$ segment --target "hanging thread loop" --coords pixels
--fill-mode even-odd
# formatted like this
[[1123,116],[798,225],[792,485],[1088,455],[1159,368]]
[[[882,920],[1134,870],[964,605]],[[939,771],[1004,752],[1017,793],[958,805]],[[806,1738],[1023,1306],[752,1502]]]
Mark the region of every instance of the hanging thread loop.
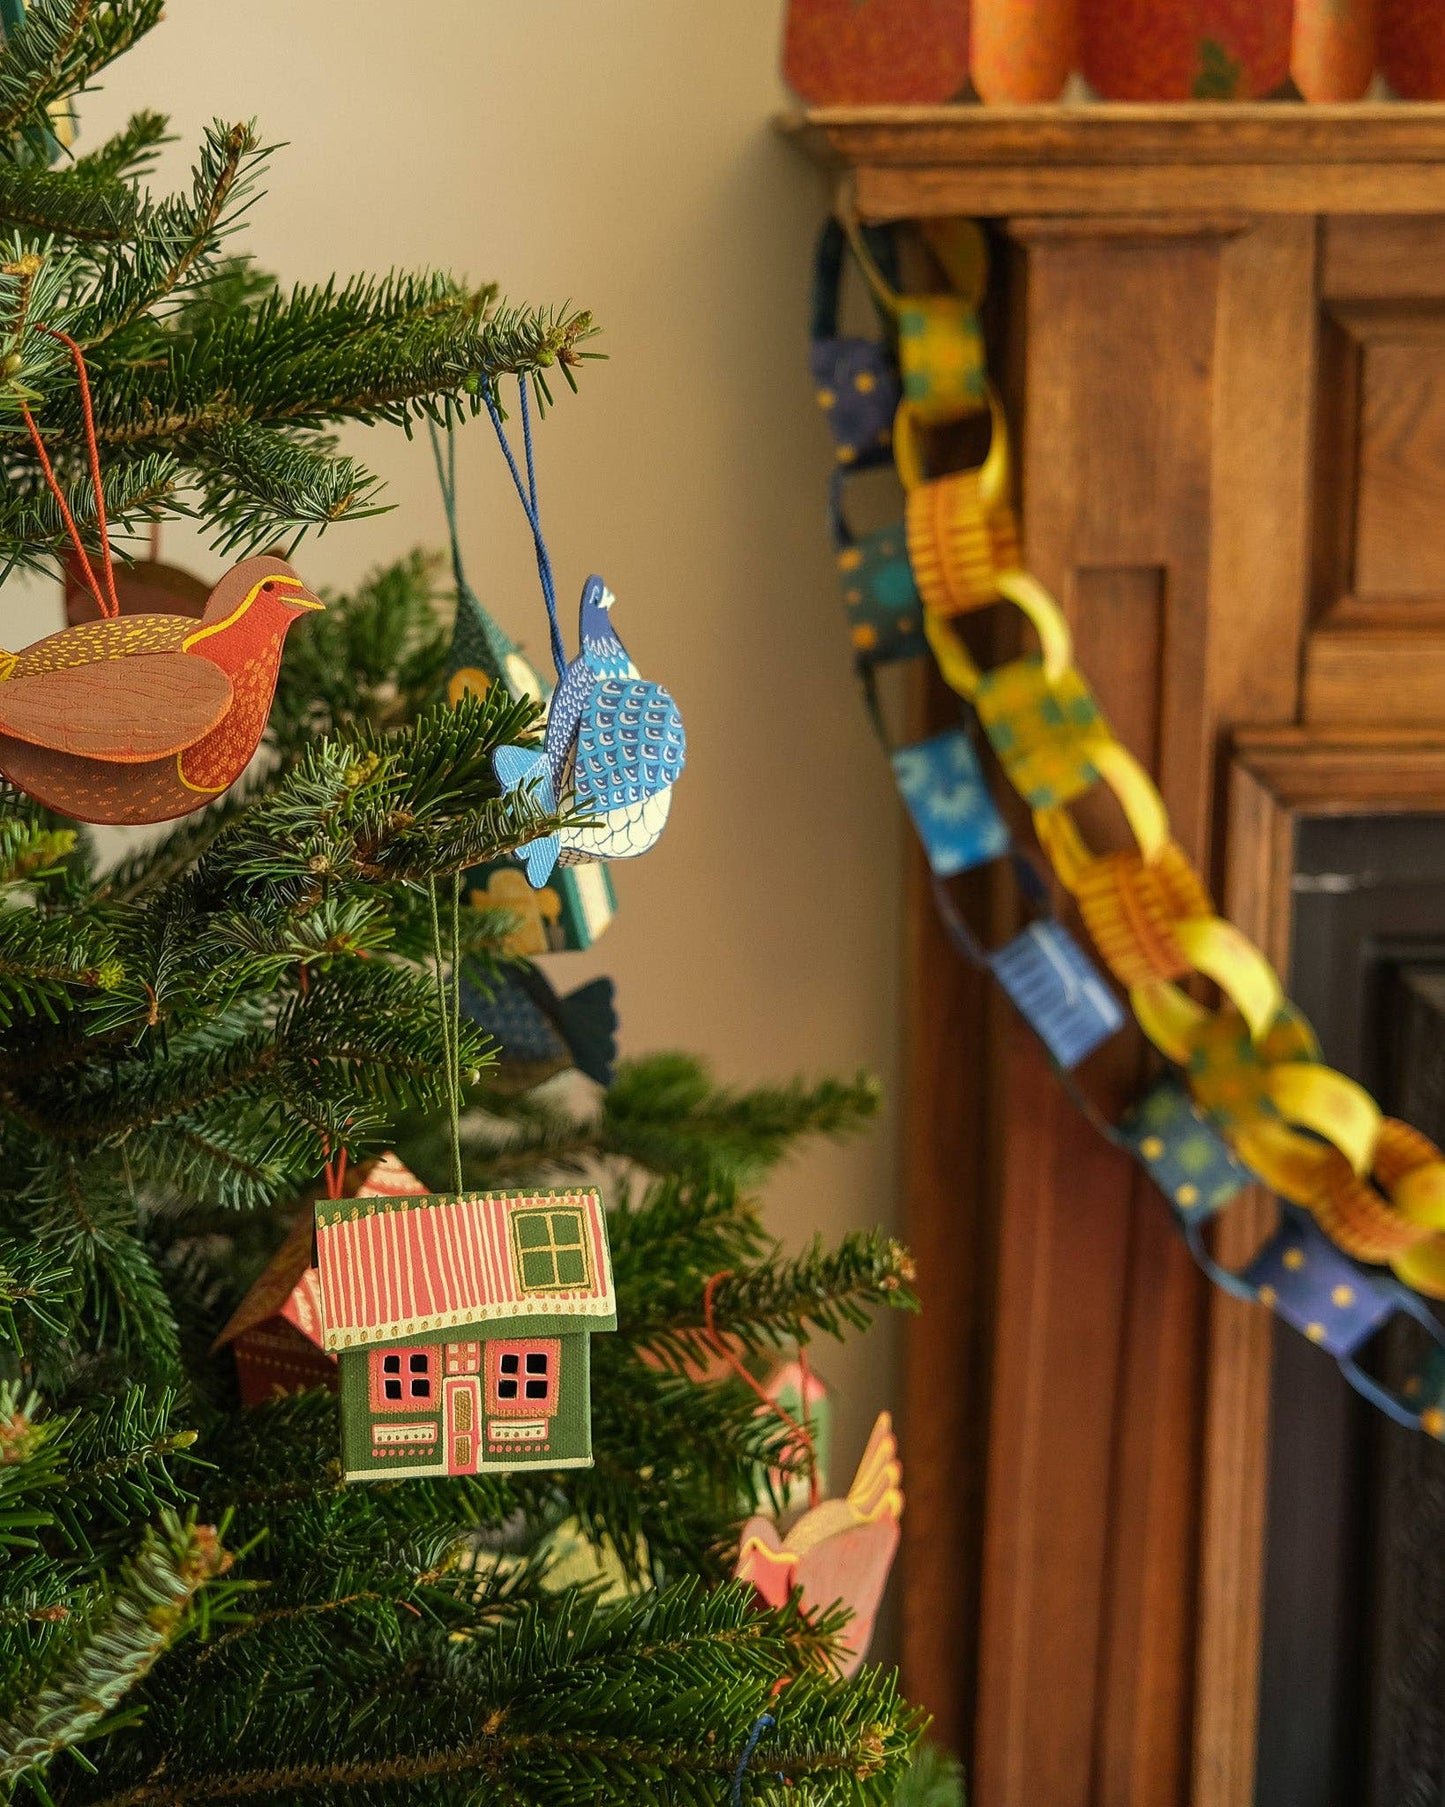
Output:
[[94,492],[104,587],[98,581],[63,490],[57,480],[40,431],[27,404],[22,399],[20,409],[49,490],[56,501],[88,589],[103,618],[119,618],[120,611],[109,539],[92,398],[84,355],[76,341],[61,330],[39,324],[34,328],[67,347],[74,365],[80,397],[89,468]]
[[484,401],[533,537],[538,573],[548,617],[552,656],[559,680],[566,670],[565,650],[558,619],[554,577],[550,557],[540,524],[526,377],[518,377],[527,477],[525,485],[506,435],[495,399],[489,390],[483,389]]

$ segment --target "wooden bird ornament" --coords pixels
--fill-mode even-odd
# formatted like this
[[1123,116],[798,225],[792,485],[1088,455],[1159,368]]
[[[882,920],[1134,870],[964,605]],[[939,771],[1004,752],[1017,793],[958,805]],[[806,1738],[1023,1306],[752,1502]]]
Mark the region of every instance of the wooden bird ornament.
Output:
[[862,1665],[898,1543],[903,1502],[901,1465],[889,1413],[878,1417],[846,1498],[826,1500],[803,1514],[783,1537],[773,1519],[757,1514],[742,1528],[736,1578],[750,1583],[764,1603],[780,1608],[797,1589],[804,1612],[824,1609],[841,1602],[853,1615],[840,1640],[841,1670],[847,1678]]
[[324,606],[284,560],[266,555],[241,562],[217,583],[199,620],[177,613],[112,616],[65,628],[16,653],[0,652],[0,773],[39,802],[76,820],[107,824],[150,824],[186,815],[215,799],[238,778],[256,751],[268,718],[286,632],[303,613]]

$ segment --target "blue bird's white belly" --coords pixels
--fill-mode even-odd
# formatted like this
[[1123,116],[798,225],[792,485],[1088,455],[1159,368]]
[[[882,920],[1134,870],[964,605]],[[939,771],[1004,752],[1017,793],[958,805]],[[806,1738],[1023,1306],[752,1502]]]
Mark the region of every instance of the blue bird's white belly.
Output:
[[560,863],[577,864],[592,860],[610,860],[634,857],[649,850],[662,833],[670,812],[672,785],[638,802],[623,805],[593,817],[589,822],[571,825],[562,831]]

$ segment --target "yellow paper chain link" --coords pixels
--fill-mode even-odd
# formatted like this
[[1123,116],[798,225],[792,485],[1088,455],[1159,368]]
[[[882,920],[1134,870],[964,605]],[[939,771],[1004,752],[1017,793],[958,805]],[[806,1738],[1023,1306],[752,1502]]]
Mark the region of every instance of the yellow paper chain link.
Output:
[[[1445,1159],[1426,1136],[1383,1115],[1365,1088],[1322,1063],[1312,1030],[1286,998],[1276,970],[1247,936],[1218,914],[1201,878],[1170,833],[1167,810],[1149,774],[1116,738],[1073,659],[1072,635],[1056,600],[1018,564],[1018,540],[1010,504],[1008,437],[1003,409],[990,389],[993,434],[988,456],[978,469],[926,479],[917,430],[929,417],[904,401],[894,432],[899,470],[908,493],[908,544],[925,610],[925,632],[946,682],[972,705],[1008,780],[1032,810],[1039,841],[1060,883],[1070,892],[1103,962],[1126,990],[1138,1023],[1151,1042],[1185,1072],[1195,1103],[1214,1121],[1244,1163],[1281,1196],[1307,1208],[1340,1246],[1362,1261],[1390,1265],[1406,1285],[1445,1299]],[[1001,600],[1015,605],[1035,629],[1040,651],[981,672],[957,630],[956,617]],[[1094,854],[1084,841],[1068,807],[1100,782],[1114,793],[1135,841],[1128,851]],[[1215,1010],[1198,1003],[1180,984],[1196,973],[1215,982],[1225,1001]]]

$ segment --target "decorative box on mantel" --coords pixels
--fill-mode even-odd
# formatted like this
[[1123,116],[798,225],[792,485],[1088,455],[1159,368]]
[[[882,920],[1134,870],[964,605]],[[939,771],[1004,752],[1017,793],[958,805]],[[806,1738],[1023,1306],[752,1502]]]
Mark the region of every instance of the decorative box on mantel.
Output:
[[[1029,568],[1060,597],[1087,671],[1119,735],[1152,767],[1184,845],[1230,912],[1285,967],[1290,953],[1297,827],[1313,818],[1445,813],[1445,106],[1276,104],[1036,108],[827,108],[781,122],[802,149],[836,173],[866,222],[953,215],[993,220],[998,345],[1013,431]],[[971,1762],[976,1807],[1252,1807],[1256,1772],[1279,1778],[1290,1756],[1257,1707],[1268,1638],[1290,1634],[1264,1622],[1267,1528],[1281,1501],[1269,1319],[1208,1291],[1146,1184],[1077,1114],[978,976],[952,957],[928,904],[927,876],[913,855],[908,939],[908,1235],[918,1257],[925,1310],[911,1332],[904,1432],[911,1488],[905,1529],[905,1681]],[[1125,1037],[1089,1069],[1089,1083],[1106,1106],[1138,1091],[1142,1051]],[[1309,1712],[1363,1714],[1345,1687],[1337,1705],[1299,1705],[1297,1737],[1333,1737]],[[1375,1795],[1337,1763],[1329,1801],[1374,1803]],[[943,693],[917,698],[919,732],[953,719]],[[1326,1795],[1272,1793],[1269,1807],[1320,1807]]]

